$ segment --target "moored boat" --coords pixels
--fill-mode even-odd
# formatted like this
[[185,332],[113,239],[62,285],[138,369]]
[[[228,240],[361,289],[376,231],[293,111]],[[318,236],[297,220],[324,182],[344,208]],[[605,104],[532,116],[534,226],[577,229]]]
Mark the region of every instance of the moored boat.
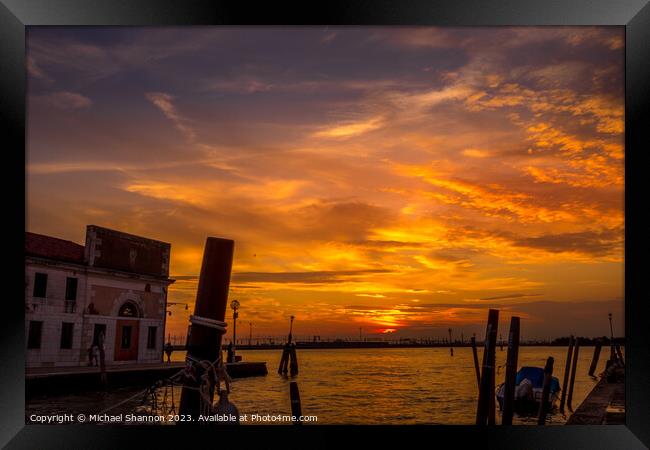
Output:
[[[538,413],[542,397],[544,377],[544,369],[539,367],[531,367],[527,366],[521,368],[517,373],[515,383],[515,391],[514,412],[521,416],[526,416],[533,415]],[[550,387],[547,411],[552,412],[555,408],[559,398],[560,389],[560,385],[559,381],[556,377],[552,377]],[[496,393],[496,397],[499,404],[500,410],[503,410],[503,405],[505,386],[505,382],[498,386]]]

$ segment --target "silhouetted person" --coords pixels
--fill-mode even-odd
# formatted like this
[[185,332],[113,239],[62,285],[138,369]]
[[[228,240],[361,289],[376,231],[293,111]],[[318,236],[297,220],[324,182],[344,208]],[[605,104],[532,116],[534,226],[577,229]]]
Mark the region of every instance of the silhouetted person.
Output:
[[234,357],[233,346],[232,341],[228,344],[227,351],[227,362],[230,363],[234,362]]
[[170,358],[173,351],[173,347],[171,343],[172,342],[167,342],[167,343],[164,348],[164,351],[167,356],[167,361],[168,363],[172,361],[171,360]]

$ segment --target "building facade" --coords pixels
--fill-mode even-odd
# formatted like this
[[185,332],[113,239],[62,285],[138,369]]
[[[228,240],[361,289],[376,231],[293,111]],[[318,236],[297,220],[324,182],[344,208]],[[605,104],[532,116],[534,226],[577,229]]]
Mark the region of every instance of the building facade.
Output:
[[175,281],[169,278],[170,244],[89,224],[86,231],[85,245],[33,233],[26,233],[26,284],[25,301],[26,367],[71,366],[83,366],[97,363],[98,344],[103,341],[106,365],[161,362],[162,358],[168,286]]

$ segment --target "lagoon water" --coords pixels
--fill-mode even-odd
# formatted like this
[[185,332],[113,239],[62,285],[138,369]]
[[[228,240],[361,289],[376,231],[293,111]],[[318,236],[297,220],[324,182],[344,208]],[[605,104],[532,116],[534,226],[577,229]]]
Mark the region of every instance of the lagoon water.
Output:
[[[238,407],[240,414],[254,414],[267,415],[290,414],[289,381],[298,381],[303,415],[315,415],[318,419],[316,424],[387,424],[396,425],[419,424],[474,424],[478,391],[471,347],[455,348],[453,358],[447,348],[318,349],[298,349],[299,375],[289,378],[276,374],[282,350],[238,350],[244,361],[266,361],[269,372],[268,376],[237,379],[233,380],[229,398]],[[30,399],[26,413],[49,414],[72,412],[96,413],[138,392],[140,389],[120,389],[108,394],[101,393]],[[562,384],[567,347],[520,347],[519,367],[526,365],[543,367],[548,356],[555,357],[554,374]],[[580,349],[572,406],[577,407],[598,381],[587,375],[593,353],[593,347],[584,347]],[[132,412],[138,403],[131,402],[112,410],[111,414]],[[596,373],[603,372],[609,352],[604,347]],[[567,420],[557,413],[549,417],[549,425],[562,424]],[[507,350],[496,352],[498,366],[504,366]],[[506,367],[499,367],[495,384],[503,382]],[[516,424],[535,424],[535,420],[515,418]],[[183,361],[184,352],[175,352],[171,359]],[[180,397],[180,387],[175,390],[176,403]],[[497,424],[500,419],[497,405]],[[479,362],[483,355],[479,348]]]

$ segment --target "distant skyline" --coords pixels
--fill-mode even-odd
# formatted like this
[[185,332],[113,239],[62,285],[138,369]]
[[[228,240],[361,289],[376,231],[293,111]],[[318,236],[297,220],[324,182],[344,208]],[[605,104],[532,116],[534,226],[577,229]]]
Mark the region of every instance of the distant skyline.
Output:
[[443,338],[451,326],[455,337],[484,336],[488,307],[501,309],[500,332],[506,337],[510,315],[522,316],[522,339],[545,339],[572,334],[587,336],[609,335],[608,311],[613,313],[615,334],[624,335],[624,27],[520,27],[466,28],[406,27],[43,27],[27,28],[27,230],[83,243],[86,224],[96,224],[172,243],[170,275],[178,280],[171,286],[168,301],[189,303],[189,310],[172,305],[167,332],[184,336],[192,312],[205,237],[218,236],[236,240],[231,295],[240,301],[239,337],[248,338],[248,322],[253,322],[253,337],[286,334],[290,315],[295,314],[294,335],[354,336],[378,336]]

